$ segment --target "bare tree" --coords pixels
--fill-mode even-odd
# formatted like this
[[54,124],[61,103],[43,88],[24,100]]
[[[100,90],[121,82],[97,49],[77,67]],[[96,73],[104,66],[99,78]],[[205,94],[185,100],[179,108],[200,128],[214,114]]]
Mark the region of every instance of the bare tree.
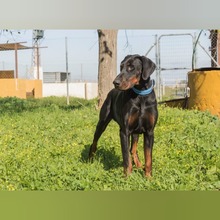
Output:
[[7,43],[12,40],[12,41],[16,41],[16,38],[24,32],[20,30],[13,30],[3,29],[1,30],[0,31],[0,38],[2,37],[6,38],[4,39],[7,40]]
[[98,31],[99,45],[99,60],[98,81],[98,107],[100,108],[102,105],[108,93],[113,87],[113,83],[112,83],[117,74],[116,75],[117,69],[117,30],[103,30],[99,29]]

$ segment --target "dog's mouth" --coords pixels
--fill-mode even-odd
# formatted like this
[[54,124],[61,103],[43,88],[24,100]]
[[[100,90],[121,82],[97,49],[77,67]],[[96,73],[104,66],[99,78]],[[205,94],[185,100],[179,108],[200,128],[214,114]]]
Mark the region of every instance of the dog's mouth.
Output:
[[121,80],[117,78],[113,81],[113,83],[116,89],[123,90],[127,90],[131,88],[139,83],[138,79],[135,77],[134,77],[130,78],[131,79],[124,81],[126,80]]
[[123,82],[119,84],[117,83],[113,83],[116,89],[121,90],[127,90],[133,87],[134,85],[130,83],[126,82]]

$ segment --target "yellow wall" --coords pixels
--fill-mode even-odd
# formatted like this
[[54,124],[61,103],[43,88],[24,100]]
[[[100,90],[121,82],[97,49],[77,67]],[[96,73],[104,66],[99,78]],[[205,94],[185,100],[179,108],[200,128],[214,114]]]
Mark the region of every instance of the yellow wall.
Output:
[[193,71],[188,73],[188,83],[190,90],[190,97],[188,101],[188,108],[191,109],[196,109],[204,111],[208,110],[211,114],[216,115],[220,117],[220,70],[211,70],[207,71]]
[[33,80],[15,79],[0,79],[0,97],[14,97],[23,98],[25,99],[30,92],[31,94],[34,89],[34,97],[37,98],[41,98],[42,96],[42,81],[40,80]]

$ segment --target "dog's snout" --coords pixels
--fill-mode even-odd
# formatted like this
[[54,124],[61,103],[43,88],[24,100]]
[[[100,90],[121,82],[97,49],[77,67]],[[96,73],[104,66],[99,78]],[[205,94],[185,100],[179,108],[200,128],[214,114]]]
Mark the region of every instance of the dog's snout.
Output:
[[119,87],[120,85],[120,81],[117,77],[113,82],[113,83],[115,87]]

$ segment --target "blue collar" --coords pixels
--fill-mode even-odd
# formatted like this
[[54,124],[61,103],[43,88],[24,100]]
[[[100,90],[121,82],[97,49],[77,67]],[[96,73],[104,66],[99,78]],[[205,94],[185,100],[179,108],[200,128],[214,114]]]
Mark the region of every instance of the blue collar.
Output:
[[155,81],[153,80],[151,80],[152,83],[150,88],[149,88],[145,90],[139,90],[133,87],[132,88],[133,91],[137,94],[143,96],[150,94],[152,92],[155,85]]

